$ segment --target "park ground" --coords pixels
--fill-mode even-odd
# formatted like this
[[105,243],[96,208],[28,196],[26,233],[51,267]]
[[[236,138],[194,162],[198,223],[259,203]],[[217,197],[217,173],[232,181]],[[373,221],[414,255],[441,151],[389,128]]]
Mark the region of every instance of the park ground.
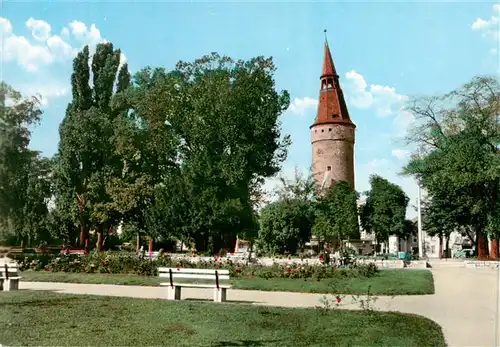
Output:
[[[236,289],[316,293],[357,294],[364,294],[369,292],[375,295],[421,295],[434,293],[434,285],[431,271],[425,270],[410,270],[393,269],[389,270],[382,270],[372,277],[366,278],[341,278],[317,280],[309,279],[271,278],[273,279],[239,277],[231,280],[232,288]],[[166,280],[153,276],[142,276],[130,274],[98,274],[33,271],[25,271],[22,275],[24,281],[75,283],[103,284],[157,286]]]
[[111,345],[228,346],[424,346],[445,346],[444,339],[440,326],[428,319],[421,317],[396,313],[352,311],[342,310],[324,312],[313,308],[302,308],[257,307],[241,303],[218,304],[194,301],[171,302],[164,300],[70,295],[42,292],[8,292],[0,300],[0,322],[9,323],[10,329],[4,330],[2,340],[8,345],[90,345],[94,346]]
[[[432,320],[441,326],[448,346],[498,346],[500,341],[495,338],[500,328],[498,319],[499,305],[497,300],[499,277],[498,269],[437,268],[432,270],[435,283],[435,295],[389,296],[379,297],[374,306],[377,311],[395,311],[423,316]],[[21,282],[21,289],[44,290],[70,294],[87,294],[121,297],[156,299],[165,298],[166,292],[165,288],[153,287],[37,282]],[[233,289],[228,291],[229,304],[219,305],[223,310],[232,304],[237,306],[243,303],[261,306],[291,308],[311,308],[319,305],[319,300],[323,295],[315,294],[253,291]],[[205,304],[218,309],[216,305],[190,300],[206,300],[212,297],[212,291],[194,289],[182,291],[182,295],[186,305],[190,303],[195,306]],[[32,307],[28,306],[24,309],[17,309],[10,304],[10,310],[15,310],[16,319],[22,319],[27,322],[32,321],[30,314]],[[382,345],[400,346],[411,346],[415,344],[402,340]],[[245,346],[253,344],[249,342],[242,341],[219,345]],[[346,304],[340,308],[353,309],[359,308],[346,298]],[[347,335],[357,333],[363,329],[356,328],[354,332],[347,330],[337,333]],[[71,321],[76,322],[82,314],[73,311]],[[390,334],[385,325],[379,329],[379,334]],[[430,336],[436,336],[430,325],[426,329]],[[8,296],[2,296],[0,305],[7,304]],[[59,308],[66,307],[67,303],[63,300],[59,300]],[[38,306],[43,305],[43,297],[45,293],[38,298]],[[91,334],[82,334],[75,331],[74,336],[84,337]],[[288,333],[293,335],[293,326],[287,326]],[[162,305],[183,304],[161,301]],[[343,316],[344,320],[356,321],[353,317]],[[403,338],[404,329],[399,329],[399,336]],[[280,321],[282,316],[275,314],[275,320]],[[136,305],[141,305],[142,301],[136,300]],[[346,345],[357,345],[351,341]],[[17,295],[25,294],[27,292],[21,291]],[[312,310],[315,316],[319,310]],[[280,345],[288,345],[282,340]],[[365,343],[364,345],[373,345],[373,343]],[[0,312],[8,312],[4,308]],[[269,341],[268,346],[274,343]],[[332,318],[332,322],[338,322]]]

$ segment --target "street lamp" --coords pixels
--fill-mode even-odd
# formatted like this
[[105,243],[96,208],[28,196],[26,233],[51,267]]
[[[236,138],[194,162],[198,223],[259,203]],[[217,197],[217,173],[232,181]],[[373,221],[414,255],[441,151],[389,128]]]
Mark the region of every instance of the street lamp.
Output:
[[419,259],[422,259],[424,255],[424,244],[423,235],[422,224],[421,203],[421,187],[420,180],[421,179],[417,178],[417,186],[418,190],[417,199],[417,212],[418,216],[417,216],[418,238]]

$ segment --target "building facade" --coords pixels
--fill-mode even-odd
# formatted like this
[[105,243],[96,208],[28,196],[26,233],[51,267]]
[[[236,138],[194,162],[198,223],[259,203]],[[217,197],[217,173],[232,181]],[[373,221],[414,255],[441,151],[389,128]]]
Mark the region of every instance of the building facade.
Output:
[[339,76],[336,71],[328,43],[325,39],[322,73],[320,77],[320,92],[317,115],[314,122],[310,127],[312,148],[312,169],[315,181],[319,188],[329,188],[334,182],[347,181],[354,189],[354,162],[355,124],[351,121],[343,93],[339,81]]

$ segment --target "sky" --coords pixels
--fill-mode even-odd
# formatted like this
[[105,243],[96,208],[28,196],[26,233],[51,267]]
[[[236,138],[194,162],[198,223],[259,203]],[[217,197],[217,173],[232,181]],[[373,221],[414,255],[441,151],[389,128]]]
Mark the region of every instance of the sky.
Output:
[[[319,92],[325,29],[352,120],[357,126],[355,152],[356,191],[368,191],[370,175],[377,174],[402,187],[411,199],[407,217],[413,218],[417,187],[413,179],[399,175],[412,150],[404,144],[403,137],[415,119],[405,108],[410,97],[442,94],[454,89],[478,75],[499,74],[499,30],[500,4],[492,2],[395,2],[250,2],[225,1],[217,3],[194,1],[188,3],[161,1],[98,1],[36,1],[25,2],[4,0],[0,8],[0,78],[26,95],[42,95],[43,118],[33,132],[31,147],[50,157],[57,151],[59,126],[71,97],[70,79],[73,57],[86,43],[92,47],[106,39],[122,50],[122,62],[127,61],[132,73],[146,66],[173,68],[178,60],[191,61],[212,51],[242,60],[261,55],[273,57],[277,70],[275,74],[276,88],[291,93],[291,106],[281,117],[283,134],[291,134],[292,144],[281,174],[293,178],[295,168],[306,174],[310,168],[312,155],[309,127],[314,122]],[[277,184],[277,178],[270,178],[265,185],[269,191]]]

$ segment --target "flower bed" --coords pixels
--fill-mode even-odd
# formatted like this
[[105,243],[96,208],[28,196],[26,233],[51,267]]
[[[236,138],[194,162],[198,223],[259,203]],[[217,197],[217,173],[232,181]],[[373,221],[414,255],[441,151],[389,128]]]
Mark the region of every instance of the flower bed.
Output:
[[141,259],[129,253],[119,253],[101,252],[89,254],[88,256],[70,255],[50,256],[50,255],[26,257],[23,261],[19,262],[21,271],[26,270],[60,272],[89,273],[134,274],[149,276],[156,276],[158,267],[204,268],[211,269],[228,269],[232,277],[284,278],[307,279],[343,278],[364,277],[371,277],[379,271],[374,263],[364,264],[357,264],[341,267],[336,267],[324,265],[294,264],[274,264],[269,266],[255,265],[247,265],[233,261],[229,259],[216,257],[211,259],[194,262],[184,259],[176,259],[163,255],[155,259]]

